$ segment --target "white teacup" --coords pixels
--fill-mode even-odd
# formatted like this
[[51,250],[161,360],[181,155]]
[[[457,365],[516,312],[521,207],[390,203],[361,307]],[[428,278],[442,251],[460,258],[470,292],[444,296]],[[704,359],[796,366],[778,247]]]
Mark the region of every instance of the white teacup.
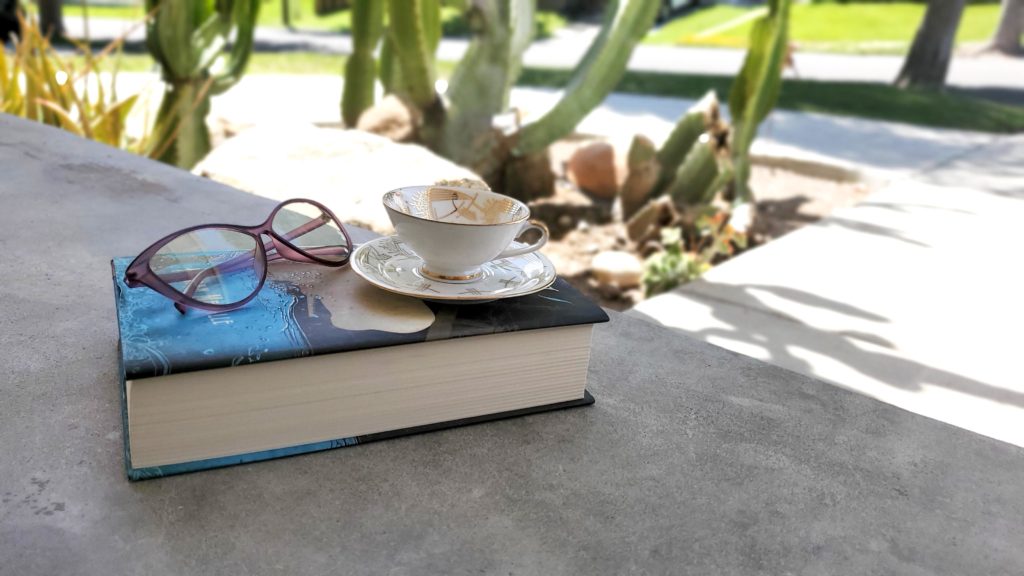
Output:
[[[398,235],[424,263],[420,271],[423,275],[443,282],[469,282],[481,277],[481,265],[493,260],[530,253],[543,247],[548,239],[548,231],[543,225],[529,221],[530,211],[525,204],[513,198],[490,191],[442,185],[401,187],[384,194],[383,204]],[[526,246],[511,248],[512,241],[530,228],[542,232],[539,240]]]

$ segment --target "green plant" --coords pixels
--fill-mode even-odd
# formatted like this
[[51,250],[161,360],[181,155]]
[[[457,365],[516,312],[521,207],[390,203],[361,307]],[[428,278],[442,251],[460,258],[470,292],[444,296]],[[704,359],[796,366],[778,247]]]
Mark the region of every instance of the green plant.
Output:
[[661,249],[645,259],[643,281],[645,296],[649,297],[669,290],[698,278],[715,264],[734,255],[747,247],[747,236],[730,225],[728,213],[709,206],[703,209],[692,226],[669,226],[661,230]]
[[788,49],[787,32],[790,0],[768,0],[768,13],[755,20],[751,32],[749,47],[742,69],[733,84],[729,98],[729,107],[732,118],[733,128],[731,140],[732,168],[734,172],[735,201],[741,203],[754,201],[749,187],[750,167],[749,151],[759,125],[772,109],[779,96],[782,83],[781,77]]
[[354,126],[361,112],[372,105],[374,100],[374,83],[376,62],[373,53],[383,31],[383,10],[385,3],[378,0],[353,0],[352,17],[356,24],[353,28],[353,51],[346,63],[342,103],[342,118],[347,125]]
[[0,111],[58,127],[86,138],[145,154],[150,150],[150,139],[130,140],[126,132],[126,119],[139,97],[135,95],[120,99],[115,90],[117,71],[115,67],[109,79],[101,76],[101,64],[110,53],[120,47],[122,39],[116,40],[96,55],[84,44],[78,46],[78,54],[66,58],[55,51],[34,17],[26,18],[19,14],[20,32],[10,56],[0,48]]
[[[665,194],[671,198],[677,211],[686,216],[702,210],[724,191],[735,203],[753,206],[753,195],[749,187],[750,167],[750,148],[759,126],[777,101],[782,83],[781,77],[787,49],[786,32],[790,0],[769,0],[767,13],[754,22],[749,48],[741,70],[731,85],[729,103],[732,120],[732,126],[721,120],[716,92],[710,91],[679,119],[674,129],[657,153],[659,176],[645,195],[652,201],[645,205],[633,217],[645,222],[655,221],[663,205],[652,202]],[[631,226],[637,234],[649,235],[649,225]],[[753,214],[753,210],[743,210],[744,214]],[[744,222],[744,229],[752,223]]]
[[154,131],[162,141],[168,142],[159,155],[160,160],[184,168],[190,168],[210,151],[210,140],[206,122],[211,96],[224,92],[241,78],[252,50],[253,36],[260,0],[146,0],[146,10],[154,16],[146,23],[146,47],[161,68],[163,79],[167,86],[157,114]]
[[662,242],[664,249],[651,255],[645,260],[642,280],[645,296],[649,297],[669,290],[698,278],[710,268],[710,263],[700,260],[696,255],[686,251],[681,238],[681,232],[679,228],[667,228],[662,231]]
[[[380,57],[380,79],[387,92],[397,94],[418,110],[420,142],[442,155],[471,168],[484,177],[492,187],[523,198],[548,192],[553,182],[546,154],[547,146],[570,133],[581,119],[603,100],[623,75],[631,52],[653,22],[659,4],[658,0],[609,0],[602,29],[575,70],[562,98],[550,112],[523,127],[514,121],[506,127],[496,126],[496,119],[508,109],[509,91],[521,72],[523,54],[534,36],[535,9],[533,0],[476,0],[465,5],[465,18],[474,34],[466,53],[453,72],[444,99],[436,93],[434,53],[441,33],[441,7],[438,0],[388,1],[388,20]],[[358,96],[372,90],[373,78],[363,72],[354,80],[364,85],[346,90],[343,105],[348,123],[368,106],[368,99]],[[369,33],[377,23],[354,19],[354,27],[366,27]]]

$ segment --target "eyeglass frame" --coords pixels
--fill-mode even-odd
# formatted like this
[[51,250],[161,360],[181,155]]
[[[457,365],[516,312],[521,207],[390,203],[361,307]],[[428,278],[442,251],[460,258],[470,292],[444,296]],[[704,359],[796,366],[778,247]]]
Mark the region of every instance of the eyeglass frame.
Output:
[[[293,198],[281,202],[272,210],[268,218],[260,224],[252,226],[216,223],[198,225],[182,229],[162,237],[141,252],[127,267],[124,276],[124,284],[130,288],[147,287],[173,301],[175,308],[184,316],[187,307],[213,312],[225,312],[241,308],[254,299],[262,289],[266,281],[268,265],[272,262],[282,259],[337,268],[342,267],[349,263],[354,246],[351,238],[341,221],[330,209],[317,201],[301,198]],[[203,229],[224,229],[244,234],[255,239],[257,256],[263,261],[262,273],[258,284],[251,294],[240,301],[228,304],[214,304],[200,301],[174,288],[151,269],[150,260],[161,249],[178,237]],[[327,260],[294,245],[289,240],[299,237],[329,223],[321,218],[315,219],[283,235],[273,231],[273,221],[283,207],[298,202],[310,204],[318,208],[336,223],[346,242],[344,259],[336,261]],[[206,268],[189,278],[190,286],[207,271],[217,269],[229,264],[234,258]],[[265,245],[262,235],[270,236],[270,246]],[[273,254],[268,257],[267,250],[274,250]],[[318,225],[306,228],[313,223]],[[324,247],[334,249],[338,247]]]

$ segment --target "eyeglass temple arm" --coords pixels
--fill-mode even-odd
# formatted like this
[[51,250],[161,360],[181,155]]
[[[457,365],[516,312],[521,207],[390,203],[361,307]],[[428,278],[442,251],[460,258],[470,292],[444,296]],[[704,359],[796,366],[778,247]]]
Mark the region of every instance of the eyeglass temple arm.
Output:
[[[229,273],[248,265],[249,257],[245,255],[241,255],[214,266],[208,267],[195,273],[183,292],[186,296],[191,297],[206,278],[214,274]],[[323,213],[319,218],[310,221],[280,236],[288,241],[306,234],[322,226],[330,221],[330,217]],[[351,248],[336,246],[304,248],[305,251],[315,255],[327,255],[342,252],[348,253]],[[268,263],[284,258],[277,253],[272,242],[266,242],[264,247]],[[175,307],[181,314],[185,314],[185,307],[176,301]],[[184,274],[192,274],[194,271],[183,271]]]

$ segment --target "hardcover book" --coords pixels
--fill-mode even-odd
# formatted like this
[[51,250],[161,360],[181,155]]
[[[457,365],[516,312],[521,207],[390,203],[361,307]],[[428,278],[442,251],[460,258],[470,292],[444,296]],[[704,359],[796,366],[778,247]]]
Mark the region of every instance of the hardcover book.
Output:
[[112,265],[120,339],[125,461],[129,479],[137,480],[347,446],[402,435],[554,409],[591,404],[594,400],[585,389],[592,324],[609,320],[605,312],[561,279],[545,290],[522,297],[470,305],[434,303],[397,295],[372,287],[350,271],[287,262],[270,266],[267,281],[257,298],[239,310],[214,314],[191,310],[181,316],[170,301],[149,289],[125,287],[122,276],[131,258],[115,258]]

